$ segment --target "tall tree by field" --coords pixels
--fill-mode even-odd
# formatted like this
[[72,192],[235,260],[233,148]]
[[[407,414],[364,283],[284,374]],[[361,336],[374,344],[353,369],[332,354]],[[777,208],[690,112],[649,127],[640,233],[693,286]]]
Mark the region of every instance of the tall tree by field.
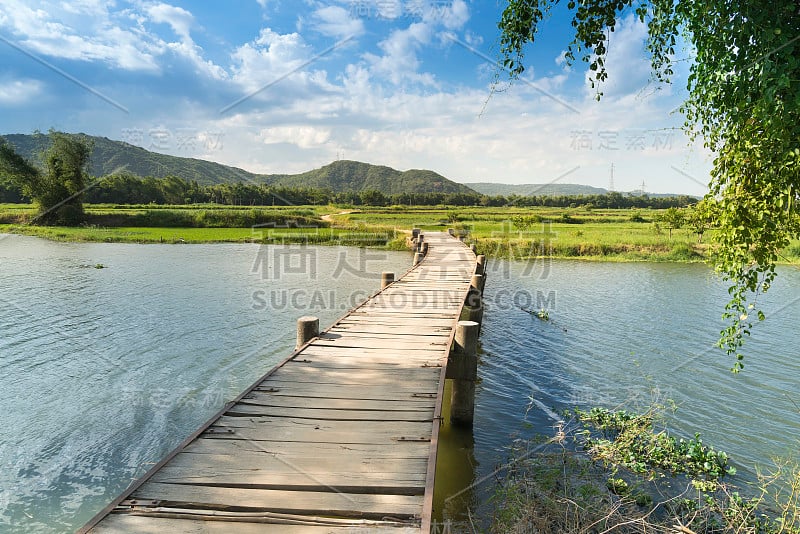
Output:
[[[695,53],[688,81],[689,95],[681,108],[686,118],[685,128],[691,136],[701,136],[706,146],[716,153],[706,202],[713,207],[719,229],[713,236],[718,246],[715,258],[718,269],[731,284],[731,299],[724,314],[729,326],[722,331],[719,345],[736,357],[735,372],[743,367],[741,347],[752,326],[750,315],[763,319],[763,312],[756,310],[758,295],[769,288],[776,275],[774,268],[780,252],[800,231],[797,203],[800,189],[800,4],[795,1],[739,0],[572,0],[564,2],[571,12],[574,35],[567,47],[566,59],[570,64],[578,60],[588,63],[594,85],[607,79],[605,64],[610,38],[617,21],[631,11],[648,28],[648,48],[655,78],[668,83],[673,73],[676,46],[682,36]],[[523,72],[526,46],[534,41],[541,22],[560,0],[509,0],[499,23],[502,64],[515,78]]]
[[46,224],[77,224],[83,219],[83,196],[86,185],[86,169],[91,151],[91,143],[79,137],[58,132],[51,131],[49,135],[51,143],[42,156],[44,168],[41,169],[17,154],[11,146],[0,139],[0,173],[18,184],[25,195],[34,199],[40,211],[35,221]]

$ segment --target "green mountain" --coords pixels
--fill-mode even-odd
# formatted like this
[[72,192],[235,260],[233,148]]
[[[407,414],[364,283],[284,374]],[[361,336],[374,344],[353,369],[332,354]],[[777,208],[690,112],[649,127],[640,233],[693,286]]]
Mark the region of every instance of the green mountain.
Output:
[[[220,183],[232,183],[258,180],[257,175],[237,168],[199,159],[178,157],[153,152],[124,142],[111,140],[103,137],[74,134],[90,139],[94,144],[89,166],[89,173],[94,176],[102,176],[124,172],[142,177],[149,176],[160,178],[168,176],[176,176],[188,181],[196,181],[203,186]],[[15,149],[19,154],[29,160],[40,161],[40,155],[49,144],[49,138],[45,135],[8,134],[3,136]]]
[[[479,193],[494,196],[500,195],[505,196],[515,195],[526,196],[552,196],[603,195],[609,193],[607,189],[578,184],[506,184],[482,182],[478,183],[464,183],[468,186]],[[682,193],[654,193],[648,192],[647,195],[652,198],[666,198],[684,196],[692,196],[699,198],[694,195],[686,195]],[[619,192],[624,195],[631,194],[635,196],[641,195],[641,191],[632,191],[630,192]]]
[[[88,172],[94,176],[126,173],[142,177],[149,176],[159,178],[174,176],[203,185],[224,183],[253,182],[290,187],[303,187],[324,188],[336,192],[360,192],[366,190],[377,190],[387,194],[411,192],[475,193],[470,188],[450,180],[430,170],[416,170],[400,171],[387,167],[352,161],[337,161],[318,169],[299,174],[260,175],[237,168],[199,159],[179,157],[152,152],[137,146],[103,137],[74,134],[91,140],[94,145]],[[47,135],[8,134],[2,136],[26,159],[40,162],[40,155],[49,144]]]
[[466,183],[465,185],[482,194],[493,196],[499,195],[508,196],[513,194],[523,196],[530,196],[585,195],[604,194],[608,192],[606,189],[583,185],[575,184],[562,184],[558,183],[550,184],[509,184],[480,182],[478,183]]
[[416,170],[400,171],[384,166],[373,165],[355,161],[341,160],[301,174],[291,175],[273,175],[263,177],[267,183],[288,187],[309,187],[327,189],[337,192],[356,192],[368,190],[376,190],[388,194],[416,192],[422,193],[431,192],[454,193],[475,193],[469,187],[452,181],[430,170]]

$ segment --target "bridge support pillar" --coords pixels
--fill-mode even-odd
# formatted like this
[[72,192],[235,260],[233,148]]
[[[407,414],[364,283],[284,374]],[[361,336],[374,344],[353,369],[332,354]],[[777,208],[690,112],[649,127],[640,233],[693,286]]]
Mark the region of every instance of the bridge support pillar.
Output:
[[479,323],[472,321],[459,321],[455,336],[453,350],[448,361],[447,376],[454,379],[451,397],[451,425],[465,427],[472,427],[474,418],[474,408],[475,386],[477,378],[477,347],[479,331]]
[[312,316],[303,316],[298,319],[297,324],[297,335],[296,348],[300,347],[319,335],[319,318]]
[[421,262],[423,258],[423,254],[420,252],[416,252],[414,256],[413,265],[416,265]]
[[470,285],[471,289],[474,289],[480,292],[481,296],[483,292],[483,275],[479,274],[474,274],[471,278]]
[[393,272],[382,272],[381,277],[381,289],[385,289],[389,285],[395,281],[395,276]]
[[482,254],[481,255],[477,255],[476,262],[476,269],[475,274],[485,275],[485,266],[486,256]]

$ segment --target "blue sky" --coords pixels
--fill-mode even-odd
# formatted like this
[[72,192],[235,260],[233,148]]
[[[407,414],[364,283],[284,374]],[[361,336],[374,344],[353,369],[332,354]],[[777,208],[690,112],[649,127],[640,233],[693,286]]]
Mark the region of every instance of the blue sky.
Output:
[[679,128],[684,119],[673,111],[685,96],[685,72],[679,71],[674,86],[652,84],[644,46],[645,28],[631,17],[622,20],[612,35],[604,99],[596,103],[583,63],[568,67],[561,58],[570,38],[568,17],[556,8],[527,57],[530,65],[522,80],[508,87],[506,74],[496,69],[498,33],[496,25],[505,2],[498,0],[233,0],[226,2],[75,1],[0,1],[0,133],[28,133],[52,128],[128,141],[154,151],[215,161],[260,173],[302,173],[340,158],[387,165],[400,169],[429,168],[459,182],[580,183],[609,188],[613,163],[613,186],[623,192],[644,187],[649,192],[705,193],[712,156],[697,142],[691,145]]

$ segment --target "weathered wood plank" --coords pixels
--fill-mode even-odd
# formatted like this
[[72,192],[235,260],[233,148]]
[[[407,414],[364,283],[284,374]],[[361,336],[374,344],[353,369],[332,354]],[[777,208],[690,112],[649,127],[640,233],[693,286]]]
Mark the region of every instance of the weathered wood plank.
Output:
[[340,347],[332,345],[319,345],[315,344],[308,346],[301,352],[295,356],[294,360],[310,359],[316,357],[323,357],[332,356],[347,357],[351,359],[365,358],[369,357],[379,359],[391,361],[402,361],[410,358],[415,359],[424,359],[439,355],[443,355],[445,351],[438,347],[436,347],[426,353],[422,351],[414,351],[413,354],[399,348],[390,349],[362,348],[357,351],[347,347]]
[[[402,534],[419,534],[419,528],[408,526],[390,526],[367,522],[336,525],[318,524],[296,525],[276,522],[270,523],[264,522],[226,521],[224,516],[207,515],[208,520],[194,519],[178,519],[170,517],[153,517],[129,514],[112,514],[91,532],[98,534],[227,534],[234,531],[238,534],[353,534],[363,532]],[[194,511],[195,516],[201,516],[201,511]]]
[[[266,428],[278,430],[305,430],[316,431],[320,433],[331,432],[347,432],[357,434],[365,433],[366,424],[356,421],[342,421],[262,416],[257,415],[247,416],[236,416],[222,415],[210,428],[221,428],[240,430],[245,429],[262,431]],[[430,422],[413,422],[373,421],[368,427],[371,433],[392,435],[397,434],[413,434],[429,432],[431,427]]]
[[253,392],[244,397],[242,402],[249,404],[258,404],[266,406],[294,408],[314,408],[334,410],[378,411],[382,412],[414,410],[412,411],[432,411],[435,405],[435,399],[429,398],[409,398],[402,401],[396,400],[348,399],[337,399],[326,397],[312,397],[282,396],[272,393]]
[[304,369],[309,368],[339,370],[353,372],[359,372],[363,370],[381,371],[410,370],[421,368],[440,367],[446,362],[444,356],[438,357],[409,358],[409,361],[399,362],[394,359],[361,358],[357,356],[345,356],[336,358],[317,358],[311,359],[307,358],[300,360],[296,359],[286,363],[287,370],[293,367]]
[[409,410],[401,411],[397,410],[384,412],[376,411],[339,410],[320,408],[276,407],[256,404],[239,403],[226,412],[231,416],[254,415],[261,415],[269,417],[281,417],[301,419],[344,421],[385,421],[408,422],[432,422],[432,411],[428,408],[417,410]]
[[374,348],[399,349],[411,351],[430,351],[438,349],[442,353],[447,347],[447,341],[444,337],[442,340],[423,341],[382,339],[369,339],[350,337],[337,339],[322,339],[315,341],[315,345],[320,346],[360,348]]
[[[295,472],[283,472],[237,469],[216,469],[205,472],[188,468],[166,466],[150,479],[157,483],[245,489],[279,490],[299,492],[341,492],[357,494],[422,495],[425,485],[425,474],[412,474],[371,472],[361,473],[336,472],[332,471],[316,473],[299,471]],[[420,468],[424,473],[426,466]]]
[[352,324],[340,325],[331,328],[329,332],[341,335],[374,335],[411,336],[421,338],[445,336],[449,336],[452,330],[448,327],[443,327],[435,328],[429,325],[425,326],[421,324],[417,325],[410,325],[392,328],[382,324],[374,325],[360,325]]
[[397,443],[402,445],[405,441],[430,439],[432,431],[432,423],[372,421],[369,425],[369,431],[365,433],[365,422],[257,417],[232,417],[224,416],[202,435],[207,438],[221,437],[227,439],[240,439],[260,441],[275,441],[346,444],[351,443],[368,444]]
[[364,314],[357,314],[353,313],[336,323],[338,325],[366,325],[364,326],[374,325],[386,328],[390,328],[421,327],[452,328],[452,318],[448,317],[436,319],[412,317],[406,317],[401,321],[387,317],[377,317]]
[[225,488],[156,483],[148,482],[135,492],[136,499],[161,501],[165,504],[178,503],[215,510],[253,510],[309,514],[336,517],[372,517],[379,518],[390,516],[406,518],[413,517],[419,514],[422,496],[392,495],[352,494],[333,492],[302,492],[275,490]]
[[300,396],[339,399],[374,400],[401,400],[407,398],[435,398],[437,391],[437,384],[427,381],[422,384],[392,384],[391,388],[367,384],[323,384],[281,379],[276,377],[263,382],[254,390],[261,393],[281,394],[287,396]]
[[377,331],[367,332],[356,331],[351,329],[340,329],[332,329],[327,333],[320,336],[320,339],[327,340],[347,340],[352,339],[381,340],[390,340],[406,344],[408,343],[429,344],[434,341],[447,340],[450,336],[450,330],[437,332],[428,332],[424,335],[420,335],[418,328],[416,332],[411,329],[405,332],[381,332]]
[[425,368],[372,370],[366,369],[355,372],[344,370],[290,366],[286,366],[267,380],[263,381],[262,385],[268,385],[275,380],[299,382],[345,384],[374,386],[401,383],[412,383],[419,388],[427,382],[438,382],[438,372],[433,369]]
[[265,452],[247,452],[239,454],[232,452],[224,454],[200,454],[189,452],[183,452],[174,457],[172,461],[161,470],[171,467],[193,469],[209,474],[225,471],[245,472],[252,471],[271,471],[288,474],[300,472],[317,474],[324,473],[347,473],[354,474],[369,473],[402,474],[407,475],[419,473],[427,458],[398,458],[388,463],[385,458],[363,458],[355,451],[346,451],[337,455],[330,454],[320,457],[291,457]]
[[241,458],[247,464],[250,455],[260,456],[266,454],[287,459],[311,459],[341,458],[345,461],[352,457],[362,460],[382,459],[392,465],[397,459],[427,459],[430,445],[426,442],[411,442],[403,443],[401,448],[394,443],[370,444],[347,444],[325,443],[306,444],[300,448],[297,443],[274,441],[251,441],[219,438],[209,439],[200,437],[187,446],[182,454],[208,454],[235,455]]

